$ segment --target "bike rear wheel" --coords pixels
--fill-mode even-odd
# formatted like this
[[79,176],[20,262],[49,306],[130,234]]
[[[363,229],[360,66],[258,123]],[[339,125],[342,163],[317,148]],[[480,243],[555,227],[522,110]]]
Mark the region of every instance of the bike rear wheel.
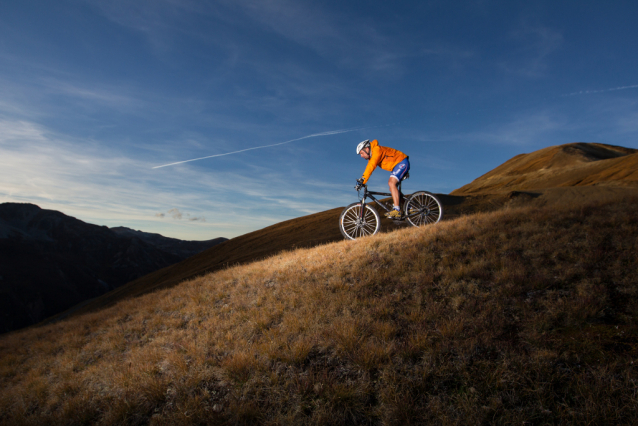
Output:
[[409,198],[405,204],[404,211],[405,216],[408,222],[414,226],[422,226],[439,222],[443,214],[443,206],[437,197],[430,193],[425,191],[420,191],[415,193]]
[[353,239],[376,234],[380,228],[380,217],[377,211],[366,203],[363,217],[361,217],[361,203],[353,203],[345,208],[342,212],[339,219],[339,227],[342,234],[345,238],[355,240]]

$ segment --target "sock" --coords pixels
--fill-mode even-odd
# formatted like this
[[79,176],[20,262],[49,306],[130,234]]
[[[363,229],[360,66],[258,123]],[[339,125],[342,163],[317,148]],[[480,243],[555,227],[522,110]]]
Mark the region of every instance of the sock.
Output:
[[394,210],[400,211],[400,210],[399,206],[394,205],[396,206],[392,207],[394,208]]

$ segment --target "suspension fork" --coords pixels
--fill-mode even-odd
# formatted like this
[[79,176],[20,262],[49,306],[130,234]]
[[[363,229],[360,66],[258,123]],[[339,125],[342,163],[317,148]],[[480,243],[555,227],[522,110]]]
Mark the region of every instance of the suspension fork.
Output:
[[367,197],[367,187],[364,187],[364,195],[361,201],[360,218],[361,221],[363,221],[364,215],[365,205],[366,205],[365,201]]

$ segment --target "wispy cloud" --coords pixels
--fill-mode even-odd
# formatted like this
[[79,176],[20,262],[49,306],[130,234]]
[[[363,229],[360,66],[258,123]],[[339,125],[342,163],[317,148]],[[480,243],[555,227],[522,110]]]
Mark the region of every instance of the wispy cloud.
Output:
[[[486,129],[473,131],[459,136],[462,140],[467,142],[509,145],[534,146],[557,137],[557,133],[570,131],[571,127],[567,121],[558,114],[548,111],[540,111],[516,117],[509,121],[488,126]],[[561,143],[559,139],[555,143]]]
[[127,89],[119,87],[104,87],[104,85],[98,85],[94,84],[88,85],[83,85],[66,81],[48,79],[43,80],[43,85],[50,94],[63,95],[72,98],[87,100],[93,102],[119,108],[126,107],[133,107],[140,108],[145,104],[136,98],[124,93],[130,93],[132,89]]
[[9,121],[7,120],[0,120],[0,144],[6,145],[10,144],[13,145],[25,142],[34,142],[41,143],[46,141],[46,137],[43,129],[34,123],[22,120]]
[[617,91],[621,90],[634,89],[638,88],[638,85],[631,85],[627,86],[623,86],[605,89],[595,90],[585,90],[562,95],[564,97],[582,95],[610,92]]
[[[146,116],[151,117],[158,112],[158,95],[132,85],[121,85],[100,81],[80,75],[49,70],[44,71],[36,69],[20,60],[15,60],[19,64],[23,64],[28,71],[14,69],[11,73],[0,73],[0,118],[19,119],[35,122],[55,117],[61,122],[91,120],[94,127],[96,121],[104,121],[104,117],[112,117],[113,114],[140,117]],[[170,104],[177,104],[181,100],[175,99]]]
[[[246,165],[243,171],[193,169],[185,167],[175,169],[170,173],[156,173],[147,161],[125,155],[116,148],[110,148],[57,134],[33,122],[5,120],[0,120],[0,202],[32,202],[44,208],[59,210],[89,222],[108,226],[124,225],[181,238],[200,239],[221,236],[234,236],[294,217],[323,210],[334,205],[335,195],[330,189],[316,190],[309,201],[303,187],[291,179],[289,170],[279,173],[258,164]],[[228,218],[227,211],[233,211],[233,216]],[[166,216],[177,220],[165,221]],[[211,216],[217,218],[211,221],[206,218]],[[257,210],[262,212],[257,216],[253,213]]]
[[[341,68],[355,70],[360,77],[372,74],[394,79],[399,78],[406,69],[406,60],[419,56],[451,57],[457,61],[460,55],[466,57],[468,50],[452,46],[441,49],[441,43],[426,42],[424,47],[424,40],[413,40],[400,36],[391,36],[379,30],[371,18],[361,14],[349,15],[316,3],[298,2],[287,0],[273,0],[258,2],[250,0],[222,0],[212,3],[185,1],[158,0],[140,8],[129,2],[120,0],[105,2],[94,0],[84,0],[95,6],[106,17],[116,23],[144,34],[160,55],[165,55],[174,48],[176,39],[185,34],[192,39],[222,49],[227,62],[226,70],[238,68],[238,64],[250,64],[257,60],[259,65],[251,68],[258,73],[271,62],[276,65],[279,73],[302,62],[297,54],[282,60],[282,56],[274,55],[269,58],[262,46],[257,52],[252,45],[239,42],[230,33],[260,32],[265,35],[275,34],[292,45],[300,46]],[[195,18],[203,16],[216,23],[220,33],[219,37],[203,37],[200,31],[188,24]]]
[[582,104],[577,108],[566,109],[564,104],[548,106],[540,110],[514,113],[509,119],[494,123],[483,128],[454,136],[454,139],[468,143],[494,144],[527,147],[526,149],[539,149],[543,147],[573,142],[598,142],[631,147],[638,146],[636,139],[638,132],[638,102],[631,99],[607,99],[601,102]]
[[534,26],[527,24],[523,24],[520,28],[514,31],[510,35],[510,41],[516,44],[506,51],[508,54],[508,58],[501,62],[501,67],[508,71],[530,78],[536,78],[544,76],[548,72],[551,55],[561,49],[564,44],[564,38],[561,33],[551,28],[543,26]]
[[178,24],[183,18],[185,13],[188,13],[191,9],[189,0],[179,2],[168,0],[160,0],[149,2],[144,2],[144,4],[134,3],[124,0],[103,1],[99,0],[84,0],[100,11],[104,16],[122,26],[144,33],[155,50],[160,52],[172,47],[173,41],[172,33],[181,28],[189,28]]
[[165,213],[163,212],[154,214],[157,217],[162,218],[166,217],[167,214],[175,220],[181,220],[184,218],[189,221],[193,222],[198,221],[202,222],[206,222],[206,217],[199,217],[193,216],[189,213],[185,213],[181,212],[178,208],[171,208]]
[[[376,30],[375,26],[358,19],[338,15],[316,4],[283,0],[273,0],[266,2],[256,2],[248,0],[225,0],[228,7],[243,13],[261,26],[293,42],[311,49],[319,55],[330,58],[346,66],[355,66],[361,69],[367,68],[379,71],[398,70],[399,66],[397,55],[401,50],[388,38]],[[364,62],[366,67],[360,67]]]
[[173,208],[169,210],[168,209],[168,214],[174,219],[178,219],[178,220],[182,219],[183,214],[177,208]]

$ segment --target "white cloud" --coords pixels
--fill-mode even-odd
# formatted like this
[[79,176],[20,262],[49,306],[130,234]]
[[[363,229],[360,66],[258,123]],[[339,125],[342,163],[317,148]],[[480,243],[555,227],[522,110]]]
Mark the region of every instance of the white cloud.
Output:
[[131,89],[116,87],[109,87],[102,85],[97,85],[93,84],[89,86],[76,83],[72,83],[68,81],[54,80],[47,78],[42,84],[50,94],[57,94],[80,100],[87,100],[96,103],[118,108],[126,107],[140,108],[145,106],[145,103],[124,93],[130,93]]
[[[205,170],[181,166],[167,172],[152,169],[153,164],[145,160],[124,156],[119,150],[56,134],[33,122],[0,119],[0,202],[31,202],[43,208],[57,210],[91,223],[113,226],[126,226],[186,239],[203,239],[221,236],[231,237],[300,215],[324,210],[333,206],[334,194],[328,189],[316,191],[310,199],[298,182],[291,182],[290,176],[276,173],[260,165],[246,165],[245,171]],[[162,219],[166,217],[177,219],[171,225]],[[206,220],[208,214],[219,219],[212,222]],[[223,213],[233,211],[231,216]]]
[[5,145],[13,145],[26,142],[26,143],[33,142],[41,143],[46,141],[46,138],[42,129],[33,123],[27,121],[21,120],[10,121],[6,120],[0,120],[0,144]]

